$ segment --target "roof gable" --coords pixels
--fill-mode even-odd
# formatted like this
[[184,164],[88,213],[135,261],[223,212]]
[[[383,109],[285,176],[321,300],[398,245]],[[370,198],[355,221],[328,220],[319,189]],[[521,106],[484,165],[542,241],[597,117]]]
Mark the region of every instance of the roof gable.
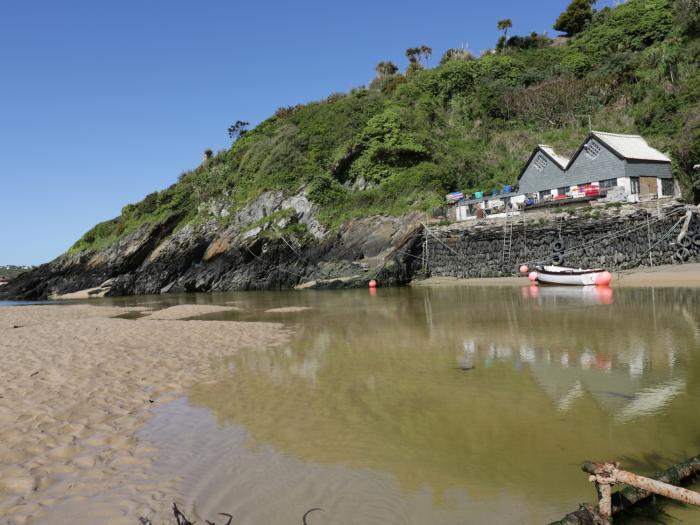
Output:
[[571,166],[585,148],[591,139],[594,139],[619,158],[625,160],[637,160],[641,161],[671,163],[671,161],[666,155],[648,145],[644,138],[638,135],[630,135],[611,133],[593,130],[583,142],[571,159],[569,166]]
[[538,144],[534,149],[531,154],[520,173],[518,180],[520,179],[532,162],[538,152],[542,153],[563,171],[565,171],[569,162],[569,159],[555,153],[552,147],[544,144]]

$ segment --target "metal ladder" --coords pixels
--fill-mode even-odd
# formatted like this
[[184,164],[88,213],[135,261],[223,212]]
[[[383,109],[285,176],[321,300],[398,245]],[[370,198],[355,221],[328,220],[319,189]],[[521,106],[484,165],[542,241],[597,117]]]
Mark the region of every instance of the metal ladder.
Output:
[[503,241],[502,262],[503,264],[510,263],[511,257],[512,243],[514,216],[514,211],[506,209],[505,215],[504,232]]

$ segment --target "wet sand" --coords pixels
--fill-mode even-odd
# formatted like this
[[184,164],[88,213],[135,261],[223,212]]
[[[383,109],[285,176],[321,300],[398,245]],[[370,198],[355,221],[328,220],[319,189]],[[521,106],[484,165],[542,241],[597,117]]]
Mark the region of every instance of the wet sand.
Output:
[[[681,265],[665,265],[613,273],[612,287],[688,287],[695,288],[700,287],[700,262]],[[521,277],[481,278],[432,277],[424,280],[411,282],[411,286],[526,286],[530,284],[526,276]]]
[[284,341],[289,335],[280,324],[177,320],[210,312],[210,306],[173,307],[133,321],[114,317],[145,309],[78,305],[0,307],[0,522],[4,524],[40,523],[65,524],[135,524],[140,516],[156,516],[155,524],[164,520],[173,501],[181,497],[178,480],[164,481],[148,474],[155,450],[142,446],[134,436],[156,406],[174,398],[195,381],[206,381],[215,374],[219,359],[245,348],[266,348]]

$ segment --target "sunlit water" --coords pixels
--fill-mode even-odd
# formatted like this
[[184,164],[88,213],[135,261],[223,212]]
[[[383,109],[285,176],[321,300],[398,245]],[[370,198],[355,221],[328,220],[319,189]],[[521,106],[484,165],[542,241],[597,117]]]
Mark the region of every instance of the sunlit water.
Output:
[[[165,476],[182,475],[186,506],[202,518],[214,519],[216,512],[232,512],[236,524],[300,523],[306,509],[322,507],[307,518],[310,524],[401,524],[544,523],[561,517],[583,501],[594,502],[594,490],[578,467],[582,461],[615,459],[634,472],[649,473],[700,452],[700,291],[675,289],[625,289],[608,292],[580,289],[496,287],[448,289],[379,289],[375,296],[364,290],[316,292],[281,292],[178,296],[154,299],[161,304],[177,302],[235,303],[242,311],[205,316],[213,320],[264,320],[285,322],[295,330],[291,342],[274,349],[251,348],[217,363],[217,378],[191,388],[186,398],[160,408],[140,436],[162,449],[156,467]],[[700,511],[667,504],[654,520],[700,524]],[[303,305],[311,309],[293,313],[265,313],[268,308]],[[121,299],[132,304],[147,299]]]

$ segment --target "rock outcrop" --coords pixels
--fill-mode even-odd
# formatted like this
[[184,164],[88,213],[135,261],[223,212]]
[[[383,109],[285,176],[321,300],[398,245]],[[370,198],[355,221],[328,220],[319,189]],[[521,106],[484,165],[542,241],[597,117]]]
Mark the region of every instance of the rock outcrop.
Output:
[[178,228],[174,218],[156,226],[143,226],[107,248],[66,254],[21,276],[2,287],[0,298],[39,299],[96,288],[110,296],[160,293],[292,288],[296,286],[333,288],[365,285],[371,278],[378,278],[385,285],[403,284],[411,278],[415,256],[410,253],[420,247],[422,215],[412,214],[401,217],[375,216],[349,221],[335,234],[330,234],[316,218],[316,207],[303,193],[286,198],[282,192],[269,191],[265,193],[230,217],[228,221],[214,219],[203,224],[189,224]]

